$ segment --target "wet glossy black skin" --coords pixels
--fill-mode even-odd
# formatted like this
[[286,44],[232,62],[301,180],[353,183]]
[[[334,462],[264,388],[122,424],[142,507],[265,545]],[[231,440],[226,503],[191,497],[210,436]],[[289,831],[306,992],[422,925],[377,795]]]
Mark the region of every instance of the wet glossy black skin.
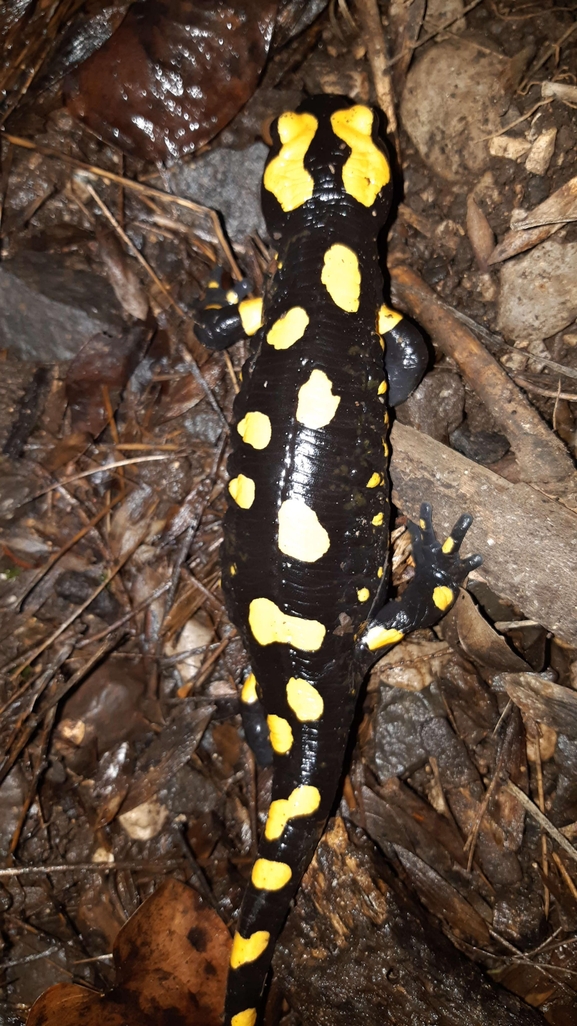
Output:
[[[385,396],[376,393],[385,376],[383,347],[376,331],[376,314],[383,298],[376,240],[389,212],[392,186],[385,185],[370,209],[355,200],[343,188],[341,170],[351,150],[331,132],[330,114],[352,105],[345,98],[324,96],[309,98],[298,110],[313,113],[320,124],[304,161],[315,182],[314,196],[291,213],[284,213],[272,194],[263,188],[263,208],[280,267],[269,286],[264,303],[264,326],[252,339],[252,354],[244,368],[242,388],[235,400],[228,471],[231,480],[241,474],[255,481],[255,500],[249,509],[240,508],[230,496],[225,520],[221,575],[230,613],[248,651],[261,702],[246,707],[245,730],[261,762],[270,755],[265,716],[273,714],[289,721],[295,739],[288,755],[274,754],[273,800],[286,799],[298,785],[312,785],[320,791],[320,806],[314,814],[290,819],[278,841],[260,840],[258,857],[290,865],[293,877],[281,890],[259,890],[249,883],[236,929],[244,938],[265,930],[271,939],[261,956],[230,971],[225,1014],[226,1026],[253,1026],[248,1011],[257,1008],[276,939],[334,802],[359,690],[368,667],[385,651],[369,652],[362,638],[367,621],[402,633],[437,622],[443,614],[433,600],[433,590],[441,584],[457,595],[458,585],[480,558],[459,561],[458,550],[471,519],[465,516],[455,525],[453,554],[444,555],[431,527],[429,507],[422,508],[423,527],[413,541],[418,573],[400,601],[384,603],[388,580],[389,486],[384,442],[388,435]],[[249,604],[256,598],[267,598],[289,615],[322,623],[327,630],[320,650],[310,653],[283,643],[259,645],[249,627]],[[282,502],[301,498],[314,510],[330,537],[330,549],[313,563],[291,558],[279,551],[277,513]],[[404,319],[385,335],[388,394],[396,404],[406,398],[418,382],[427,364],[427,352],[418,330]],[[353,314],[338,307],[320,281],[324,253],[337,242],[355,251],[361,270],[360,308]],[[325,372],[341,401],[335,417],[322,429],[309,429],[295,419],[299,390],[315,369]],[[302,724],[287,703],[286,684],[292,676],[312,683],[324,700],[322,718]],[[311,320],[302,338],[287,350],[277,350],[265,341],[268,330],[289,308],[304,307]],[[231,306],[204,316],[198,333],[203,343],[219,349],[238,338],[240,319]],[[269,444],[260,451],[243,442],[236,428],[247,412],[256,410],[269,416],[273,432]],[[382,475],[382,485],[366,487],[374,473]],[[273,124],[272,160],[280,148]],[[369,589],[370,599],[359,601],[360,589]],[[382,523],[375,527],[373,517],[382,513]],[[376,135],[375,116],[373,140],[385,152]]]
[[[277,893],[249,890],[239,927],[244,936],[260,928],[275,932],[283,921],[290,899],[311,856],[335,796],[362,671],[355,665],[355,637],[373,602],[359,603],[356,590],[367,586],[376,602],[379,580],[376,570],[388,560],[388,486],[366,489],[372,473],[380,472],[387,483],[387,463],[383,449],[385,406],[376,389],[383,378],[383,353],[376,330],[376,311],[383,297],[376,242],[390,204],[390,186],[386,187],[376,206],[367,210],[338,187],[340,168],[350,152],[331,132],[324,101],[321,127],[304,163],[320,186],[313,200],[288,215],[283,213],[271,194],[263,191],[263,206],[269,229],[277,244],[282,269],[275,275],[264,308],[265,327],[256,338],[256,355],[251,372],[235,402],[229,477],[243,473],[256,481],[256,499],[250,510],[239,509],[231,499],[226,517],[223,556],[223,583],[233,621],[241,631],[267,712],[286,718],[294,728],[295,741],[290,754],[275,757],[273,798],[286,797],[299,782],[317,785],[323,799],[314,825],[309,816],[290,821],[279,842],[264,843],[259,854],[295,865],[292,883]],[[309,654],[281,644],[258,646],[247,627],[249,601],[260,596],[272,599],[285,613],[322,622],[328,631],[320,651]],[[301,497],[314,509],[331,540],[329,551],[313,564],[294,560],[278,552],[276,516],[282,500]],[[361,305],[356,315],[341,310],[319,284],[324,254],[337,241],[357,252],[362,276]],[[333,422],[315,431],[295,422],[298,390],[315,368],[326,372],[341,402]],[[287,703],[285,689],[289,677],[302,677],[314,684],[324,699],[326,709],[320,722],[300,725]],[[304,337],[286,351],[278,351],[264,341],[264,332],[276,319],[293,306],[303,306],[311,318]],[[263,452],[244,445],[234,427],[249,409],[267,413],[272,423],[272,441]],[[370,521],[378,512],[384,512],[384,525],[375,528]],[[347,630],[336,634],[343,613]],[[231,563],[238,568],[234,577],[228,572]],[[346,105],[338,100],[333,109]]]

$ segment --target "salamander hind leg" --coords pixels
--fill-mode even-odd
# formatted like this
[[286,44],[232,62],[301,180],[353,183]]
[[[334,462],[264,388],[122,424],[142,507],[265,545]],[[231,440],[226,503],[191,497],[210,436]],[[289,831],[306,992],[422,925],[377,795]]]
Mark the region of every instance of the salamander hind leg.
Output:
[[433,528],[431,506],[424,502],[421,507],[419,525],[410,524],[415,565],[415,575],[400,599],[388,602],[369,622],[365,631],[359,640],[362,655],[367,655],[367,662],[372,662],[371,654],[382,655],[384,650],[399,642],[405,635],[414,630],[435,625],[452,606],[458,595],[459,588],[469,573],[483,562],[481,555],[472,555],[464,559],[460,559],[459,550],[472,521],[470,514],[462,514],[443,544],[438,541]]
[[429,363],[429,353],[421,332],[414,324],[401,314],[382,304],[378,311],[377,320],[377,330],[381,337],[384,350],[384,362],[388,385],[387,399],[389,406],[395,407],[404,402],[419,384]]
[[223,350],[240,341],[245,337],[254,335],[262,325],[262,298],[246,298],[251,290],[251,283],[246,279],[235,283],[228,289],[223,286],[223,273],[221,268],[216,268],[208,284],[205,297],[198,305],[196,313],[195,334],[199,341],[207,348],[215,350]]
[[241,715],[246,740],[260,766],[265,767],[271,765],[273,761],[273,751],[270,739],[270,731],[267,723],[266,712],[258,694],[258,686],[255,676],[252,672],[248,672],[244,679],[240,695]]

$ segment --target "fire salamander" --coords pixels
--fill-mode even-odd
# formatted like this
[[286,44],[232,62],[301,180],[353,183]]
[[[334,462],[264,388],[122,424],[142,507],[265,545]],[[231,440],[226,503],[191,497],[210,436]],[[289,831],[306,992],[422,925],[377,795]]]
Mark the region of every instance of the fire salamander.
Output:
[[222,349],[245,334],[254,340],[235,402],[221,575],[230,613],[250,654],[251,668],[241,689],[245,733],[260,763],[274,763],[271,804],[233,941],[225,1014],[226,1026],[254,1026],[276,939],[319,839],[336,795],[359,689],[371,665],[410,631],[435,624],[452,605],[468,572],[482,562],[478,555],[461,560],[458,552],[472,518],[463,514],[442,546],[433,532],[430,506],[423,504],[418,527],[411,525],[416,573],[400,600],[386,601],[389,540],[388,409],[405,399],[423,375],[428,353],[417,328],[383,303],[377,238],[390,210],[392,188],[390,167],[374,110],[341,97],[317,96],[277,118],[271,129],[273,143],[263,176],[262,201],[269,232],[278,250],[277,269],[263,300],[246,297],[246,285],[224,292],[219,281],[211,281],[196,331],[202,343]]

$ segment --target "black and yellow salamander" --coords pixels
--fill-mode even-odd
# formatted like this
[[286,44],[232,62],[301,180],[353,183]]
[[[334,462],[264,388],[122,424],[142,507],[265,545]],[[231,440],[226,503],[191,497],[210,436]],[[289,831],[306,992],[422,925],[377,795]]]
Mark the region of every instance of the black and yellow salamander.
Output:
[[386,601],[389,540],[388,409],[407,398],[424,373],[428,352],[416,327],[383,303],[377,239],[391,205],[391,173],[374,110],[341,97],[315,96],[277,118],[271,129],[273,143],[263,176],[262,201],[269,232],[278,250],[277,269],[263,301],[247,297],[243,286],[225,292],[218,281],[211,282],[196,331],[203,344],[222,349],[245,334],[253,337],[252,351],[243,372],[242,388],[235,401],[221,575],[230,613],[250,655],[251,669],[242,686],[241,704],[247,737],[261,763],[274,762],[272,800],[234,938],[225,1011],[226,1026],[254,1026],[275,942],[334,802],[359,690],[370,666],[414,628],[434,625],[452,605],[468,572],[482,562],[479,555],[460,560],[459,549],[472,518],[462,516],[442,546],[433,532],[430,506],[423,504],[419,526],[412,528],[416,573],[400,600]]

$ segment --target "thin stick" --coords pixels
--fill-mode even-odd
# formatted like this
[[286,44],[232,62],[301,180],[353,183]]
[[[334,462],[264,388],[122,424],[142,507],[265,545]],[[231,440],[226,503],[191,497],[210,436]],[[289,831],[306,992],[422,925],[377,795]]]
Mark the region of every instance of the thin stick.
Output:
[[160,865],[156,863],[141,863],[133,861],[118,861],[106,863],[81,863],[57,864],[42,866],[13,867],[0,869],[0,878],[7,878],[32,875],[68,872],[76,870],[91,871],[98,873],[105,873],[117,870],[147,871],[160,872],[179,867],[183,863],[174,861],[164,863]]
[[151,461],[171,459],[169,455],[156,454],[152,455],[123,460],[116,461],[99,466],[64,479],[31,496],[27,501],[31,501],[60,488],[84,478],[100,473],[120,467]]
[[144,184],[125,177],[121,175],[81,161],[45,146],[40,145],[28,139],[3,132],[2,136],[15,146],[39,152],[48,157],[59,160],[76,168],[85,175],[103,179],[109,182],[114,182],[143,195],[153,196],[165,203],[174,203],[202,215],[206,216],[211,220],[214,232],[229,264],[232,274],[237,280],[241,280],[242,276],[223,231],[216,211],[187,199]]
[[554,839],[570,858],[577,862],[577,850],[539,809],[531,799],[526,796],[522,790],[509,780],[504,786],[510,793],[516,797],[526,810],[547,833]]
[[76,650],[82,649],[92,643],[100,640],[126,623],[163,594],[171,587],[170,582],[167,582],[160,586],[132,610],[124,615],[111,625],[98,633],[85,638],[76,645]]

